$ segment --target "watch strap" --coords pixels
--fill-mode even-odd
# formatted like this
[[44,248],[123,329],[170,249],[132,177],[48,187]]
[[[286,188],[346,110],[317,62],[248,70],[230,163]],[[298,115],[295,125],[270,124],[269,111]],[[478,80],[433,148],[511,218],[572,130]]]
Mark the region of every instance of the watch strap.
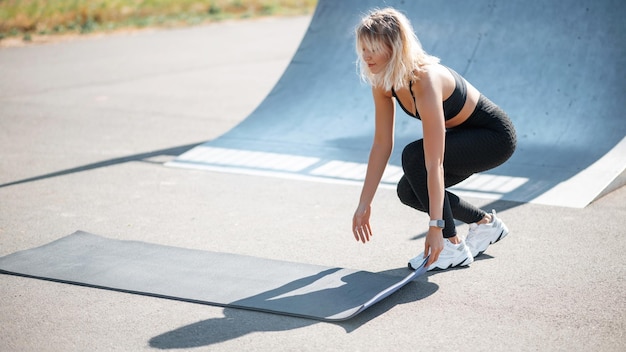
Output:
[[444,228],[445,226],[445,221],[443,220],[430,220],[429,222],[429,226],[432,227]]

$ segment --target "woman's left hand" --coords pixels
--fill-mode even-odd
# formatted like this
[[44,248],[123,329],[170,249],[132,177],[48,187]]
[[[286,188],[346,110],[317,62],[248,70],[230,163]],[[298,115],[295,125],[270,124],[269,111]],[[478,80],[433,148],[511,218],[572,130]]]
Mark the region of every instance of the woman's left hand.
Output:
[[428,256],[430,253],[430,257],[426,266],[427,267],[438,260],[440,254],[444,247],[444,242],[443,238],[442,229],[434,227],[429,227],[425,242],[424,257]]

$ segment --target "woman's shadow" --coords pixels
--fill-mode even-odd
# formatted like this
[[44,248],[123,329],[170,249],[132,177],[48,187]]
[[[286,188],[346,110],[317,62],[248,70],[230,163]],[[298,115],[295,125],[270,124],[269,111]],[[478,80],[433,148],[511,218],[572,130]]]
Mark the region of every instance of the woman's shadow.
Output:
[[[176,349],[206,346],[230,340],[255,332],[272,331],[286,331],[320,323],[316,320],[226,307],[222,318],[214,318],[187,325],[151,338],[148,343],[152,347],[162,349]],[[333,305],[342,305],[340,298],[355,294],[353,288],[362,284],[365,277],[360,271],[340,278],[344,285],[306,292],[306,288],[324,278],[337,274],[342,269],[334,268],[313,276],[297,280],[282,287],[234,303],[230,306],[249,306],[251,302],[263,309],[270,309],[276,305],[288,305],[306,310],[311,309],[324,313],[325,308],[315,303],[329,302]],[[422,275],[364,311],[348,320],[332,323],[341,326],[349,333],[398,305],[418,301],[431,295],[439,289],[437,285],[428,281],[427,277]],[[408,274],[406,267],[377,273],[399,281]]]

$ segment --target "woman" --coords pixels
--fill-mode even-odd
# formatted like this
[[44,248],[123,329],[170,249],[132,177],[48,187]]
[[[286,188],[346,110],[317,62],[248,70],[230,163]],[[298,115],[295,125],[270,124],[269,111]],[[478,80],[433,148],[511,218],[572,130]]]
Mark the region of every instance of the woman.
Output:
[[[363,19],[356,29],[356,49],[359,56],[358,63],[362,78],[371,84],[375,110],[375,133],[360,201],[353,218],[353,233],[356,240],[366,243],[372,235],[369,219],[372,201],[393,148],[395,108],[395,99],[406,113],[422,121],[423,138],[407,145],[402,154],[403,176],[398,183],[397,192],[402,203],[431,215],[424,247],[424,252],[409,261],[409,267],[416,270],[427,257],[428,270],[468,265],[491,244],[508,235],[508,229],[494,211],[488,213],[468,203],[445,189],[466,179],[473,174],[493,168],[505,162],[514,152],[516,141],[514,127],[505,113],[453,70],[440,64],[439,59],[425,53],[408,19],[394,8],[373,11]],[[470,232],[464,240],[457,235],[454,219],[470,224]]]

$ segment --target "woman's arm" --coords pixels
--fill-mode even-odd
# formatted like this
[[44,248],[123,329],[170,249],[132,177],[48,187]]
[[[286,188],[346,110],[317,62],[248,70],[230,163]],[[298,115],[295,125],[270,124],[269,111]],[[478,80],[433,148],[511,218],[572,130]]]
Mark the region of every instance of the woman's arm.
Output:
[[369,222],[371,204],[385,169],[393,148],[395,105],[391,96],[381,88],[373,88],[372,91],[375,107],[375,133],[373,142],[370,153],[366,175],[361,194],[359,204],[353,218],[353,233],[356,240],[366,243],[372,235],[371,228]]
[[[445,189],[443,164],[445,145],[445,121],[442,103],[442,82],[436,71],[431,69],[423,74],[421,79],[415,82],[416,98],[415,103],[422,120],[425,164],[427,172],[427,181],[429,200],[429,213],[431,219],[443,219],[443,209]],[[444,245],[442,229],[430,226],[425,243],[425,256],[430,252],[430,257],[427,266],[436,261]]]

